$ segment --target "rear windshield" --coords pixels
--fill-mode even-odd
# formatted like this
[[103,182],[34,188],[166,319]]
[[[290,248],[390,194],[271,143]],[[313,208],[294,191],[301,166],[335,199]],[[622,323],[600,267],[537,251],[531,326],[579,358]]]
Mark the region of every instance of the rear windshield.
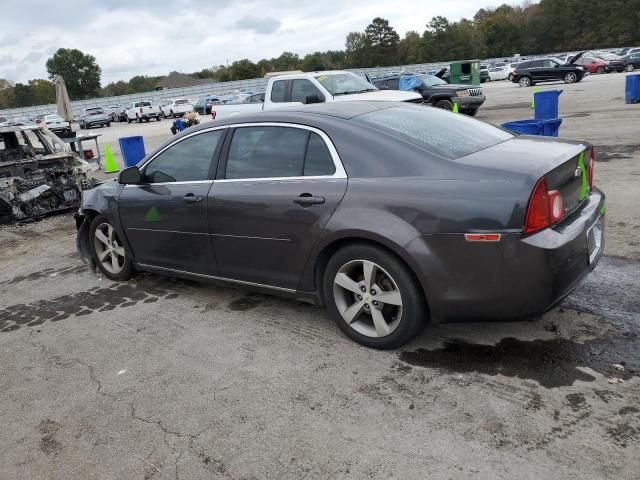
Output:
[[188,100],[176,100],[175,103],[176,105],[180,105],[189,103]]
[[432,107],[420,106],[398,106],[371,112],[354,117],[353,121],[359,122],[375,128],[446,158],[453,159],[459,158],[492,146],[512,138],[512,134],[491,125],[470,118],[464,115],[456,114]]
[[151,106],[151,103],[149,102],[139,102],[135,104],[135,107],[140,107]]

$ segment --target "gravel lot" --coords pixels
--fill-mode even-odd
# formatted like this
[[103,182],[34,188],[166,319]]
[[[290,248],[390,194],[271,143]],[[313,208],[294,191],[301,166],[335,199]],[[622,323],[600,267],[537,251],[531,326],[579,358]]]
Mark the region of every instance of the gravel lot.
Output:
[[[343,337],[321,308],[237,289],[145,275],[121,285],[92,274],[75,255],[75,229],[71,215],[56,216],[31,225],[0,227],[0,426],[0,478],[164,479],[435,478],[638,478],[640,437],[640,208],[640,106],[623,104],[624,74],[591,76],[577,85],[548,85],[541,88],[561,88],[561,136],[588,139],[597,146],[596,182],[608,195],[606,255],[592,275],[559,307],[538,320],[514,323],[484,323],[428,326],[420,337],[399,351],[382,352],[365,349]],[[503,82],[484,85],[488,100],[477,118],[496,123],[530,117],[531,90]],[[117,137],[143,134],[148,152],[169,137],[169,120],[96,129],[118,154]]]

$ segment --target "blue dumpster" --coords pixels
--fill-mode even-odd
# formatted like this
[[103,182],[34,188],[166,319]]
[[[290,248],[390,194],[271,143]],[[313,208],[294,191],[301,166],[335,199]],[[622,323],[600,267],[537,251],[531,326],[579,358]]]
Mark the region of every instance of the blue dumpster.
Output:
[[629,73],[626,77],[625,100],[625,104],[631,104],[640,103],[640,74],[629,75]]
[[502,126],[507,129],[513,132],[530,135],[547,136],[557,137],[559,132],[559,128],[562,122],[562,118],[556,118],[552,119],[540,120],[532,119],[503,123]]
[[539,120],[548,119],[554,119],[559,118],[559,97],[563,90],[546,90],[534,93],[535,115],[535,119]]
[[146,156],[143,138],[142,136],[132,136],[130,137],[124,137],[119,139],[120,150],[126,167],[130,167],[135,165]]

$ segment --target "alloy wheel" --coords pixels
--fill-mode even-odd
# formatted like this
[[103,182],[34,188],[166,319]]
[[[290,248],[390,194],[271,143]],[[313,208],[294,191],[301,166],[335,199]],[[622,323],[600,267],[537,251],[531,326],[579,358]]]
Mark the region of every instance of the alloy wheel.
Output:
[[396,282],[387,271],[372,261],[366,260],[353,260],[343,265],[338,271],[335,277],[333,287],[334,301],[343,319],[352,329],[365,336],[378,338],[390,335],[398,326],[402,317],[403,309],[403,299]]
[[106,271],[114,275],[119,274],[123,269],[125,265],[125,251],[119,238],[113,227],[107,222],[101,224],[95,229],[94,238],[94,246],[98,261]]
[[630,64],[626,66],[625,69],[627,72],[631,72],[634,71],[634,65],[632,64]]
[[522,77],[519,81],[519,85],[522,87],[529,87],[531,83],[530,79],[527,77]]
[[569,84],[575,82],[577,78],[575,74],[572,72],[568,72],[565,76],[564,81],[565,79],[565,83]]

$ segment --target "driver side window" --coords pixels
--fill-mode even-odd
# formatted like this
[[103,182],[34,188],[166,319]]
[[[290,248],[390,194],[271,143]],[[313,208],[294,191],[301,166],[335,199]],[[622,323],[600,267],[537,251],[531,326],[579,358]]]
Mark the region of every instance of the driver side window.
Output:
[[211,165],[216,148],[225,130],[216,130],[198,134],[177,142],[165,150],[145,166],[143,177],[144,183],[160,183],[208,180]]
[[292,83],[291,98],[291,102],[297,102],[306,103],[307,96],[312,95],[317,95],[321,100],[325,99],[320,91],[311,81],[303,79],[295,79]]

